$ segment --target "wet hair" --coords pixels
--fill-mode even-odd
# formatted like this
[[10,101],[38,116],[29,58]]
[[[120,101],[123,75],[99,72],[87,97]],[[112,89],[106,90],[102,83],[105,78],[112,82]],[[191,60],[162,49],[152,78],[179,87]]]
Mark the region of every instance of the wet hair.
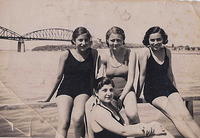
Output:
[[142,41],[145,46],[148,46],[149,44],[149,39],[150,35],[156,33],[160,33],[163,40],[163,44],[167,44],[168,42],[168,36],[163,29],[158,26],[156,26],[149,28],[146,32],[144,37],[143,41]]
[[114,87],[115,87],[113,80],[109,78],[105,77],[101,77],[97,79],[96,78],[94,85],[95,92],[97,92],[98,94],[98,92],[104,85],[108,85],[111,84],[113,88]]
[[109,46],[108,41],[109,38],[112,33],[121,35],[123,40],[123,44],[125,44],[125,35],[124,30],[118,27],[114,26],[108,30],[106,34],[106,42],[107,46]]
[[83,34],[87,34],[87,36],[90,40],[91,39],[91,35],[89,31],[84,27],[78,27],[73,31],[71,43],[74,44],[76,43],[74,43],[77,37]]

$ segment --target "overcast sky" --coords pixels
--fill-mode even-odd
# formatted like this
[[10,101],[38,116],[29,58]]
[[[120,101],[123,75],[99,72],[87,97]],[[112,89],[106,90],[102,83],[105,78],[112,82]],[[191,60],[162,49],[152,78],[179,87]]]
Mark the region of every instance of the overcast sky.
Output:
[[[86,26],[93,36],[105,40],[105,34],[108,29],[114,25],[123,28],[126,34],[126,42],[136,43],[141,44],[145,31],[152,26],[162,26],[169,36],[169,44],[182,45],[200,46],[200,2],[181,2],[177,0],[0,0],[0,26],[7,28],[20,34],[24,34],[30,32],[41,29],[57,27],[62,28],[70,29],[72,30],[79,26]],[[0,45],[7,45],[8,41],[0,40]],[[9,45],[16,44],[16,42],[9,42]]]

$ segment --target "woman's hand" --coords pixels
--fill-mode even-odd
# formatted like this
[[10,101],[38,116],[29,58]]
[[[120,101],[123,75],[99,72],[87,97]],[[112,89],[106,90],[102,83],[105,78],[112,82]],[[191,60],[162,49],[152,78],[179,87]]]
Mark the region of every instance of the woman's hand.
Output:
[[165,129],[164,129],[160,123],[156,122],[150,122],[152,123],[144,124],[143,127],[143,131],[145,135],[145,136],[160,135],[166,135]]
[[152,127],[153,127],[155,131],[154,132],[155,135],[166,135],[165,129],[163,127],[160,123],[156,122],[152,122],[150,123]]
[[154,130],[154,134],[157,135],[165,135],[166,134],[165,130],[161,124],[157,122],[151,122],[150,124]]
[[146,136],[151,136],[155,134],[154,132],[156,131],[152,128],[151,124],[145,124],[143,128],[143,132],[145,135]]

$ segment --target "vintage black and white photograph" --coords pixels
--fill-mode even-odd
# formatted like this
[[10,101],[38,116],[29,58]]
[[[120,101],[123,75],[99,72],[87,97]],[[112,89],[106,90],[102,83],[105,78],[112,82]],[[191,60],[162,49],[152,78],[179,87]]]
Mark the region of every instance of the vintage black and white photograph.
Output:
[[0,137],[18,138],[22,137],[49,138],[133,138],[137,137],[158,138],[200,138],[200,132],[200,38],[200,1],[196,0],[39,0],[0,0],[0,118]]

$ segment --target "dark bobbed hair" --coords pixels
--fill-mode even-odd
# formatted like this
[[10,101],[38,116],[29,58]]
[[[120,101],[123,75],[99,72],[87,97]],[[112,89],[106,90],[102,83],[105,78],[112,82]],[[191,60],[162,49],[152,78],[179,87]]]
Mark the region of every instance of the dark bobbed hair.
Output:
[[87,34],[87,36],[90,40],[91,39],[91,35],[89,31],[84,27],[78,27],[73,31],[71,43],[74,44],[76,43],[74,43],[77,37],[83,34]]
[[149,44],[149,39],[150,35],[156,33],[160,33],[163,40],[163,44],[167,44],[168,42],[168,36],[163,29],[158,26],[156,26],[149,28],[146,32],[144,37],[143,41],[142,41],[145,46],[148,46]]
[[112,33],[121,35],[123,40],[123,44],[125,44],[125,34],[124,30],[118,27],[114,26],[108,30],[106,34],[106,42],[107,46],[109,46],[108,41],[109,38]]
[[104,85],[108,85],[111,84],[114,88],[115,86],[113,80],[107,77],[101,77],[97,79],[96,78],[94,85],[95,92],[99,93],[98,92]]

